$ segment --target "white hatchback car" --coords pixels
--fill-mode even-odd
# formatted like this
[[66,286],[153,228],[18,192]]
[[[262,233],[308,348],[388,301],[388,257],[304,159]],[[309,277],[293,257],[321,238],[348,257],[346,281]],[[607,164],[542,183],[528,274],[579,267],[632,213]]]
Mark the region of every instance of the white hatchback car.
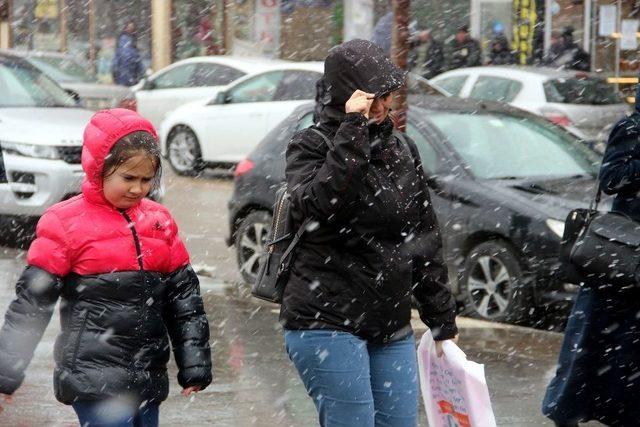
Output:
[[323,62],[305,62],[284,64],[243,78],[223,89],[214,97],[188,104],[171,113],[162,124],[160,131],[161,147],[171,166],[178,174],[189,175],[197,174],[204,166],[225,167],[233,165],[246,157],[266,134],[286,117],[298,106],[315,98],[317,81],[322,77],[324,66]]
[[162,69],[143,80],[132,88],[135,94],[137,110],[141,115],[149,120],[158,128],[167,114],[180,106],[193,101],[210,98],[215,95],[221,87],[227,85],[248,74],[261,71],[275,64],[287,62],[261,58],[218,56],[190,58],[176,62]]
[[48,207],[79,192],[84,173],[80,164],[83,130],[94,112],[77,106],[75,100],[51,79],[24,60],[10,54],[0,54],[0,144],[2,148],[9,185],[0,185],[0,216],[36,217],[41,215]]
[[601,76],[589,73],[540,67],[522,66],[485,66],[456,69],[435,76],[431,81],[453,95],[465,98],[504,102],[527,111],[543,116],[555,123],[567,128],[580,138],[587,141],[598,142],[606,139],[608,131],[613,124],[630,112],[630,107],[619,92]]

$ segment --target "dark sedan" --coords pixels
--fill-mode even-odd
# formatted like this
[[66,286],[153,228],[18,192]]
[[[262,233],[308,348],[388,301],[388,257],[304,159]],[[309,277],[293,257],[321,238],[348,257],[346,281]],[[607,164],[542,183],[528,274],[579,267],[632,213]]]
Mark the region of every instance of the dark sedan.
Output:
[[[432,198],[441,227],[453,291],[464,304],[468,314],[486,319],[512,321],[523,320],[539,305],[571,299],[575,286],[556,281],[557,255],[566,215],[573,208],[587,205],[593,193],[600,158],[571,134],[541,118],[505,105],[441,97],[424,99],[409,109],[407,133],[417,143],[432,193]],[[276,190],[284,181],[284,152],[293,133],[312,124],[313,104],[301,107],[269,134],[249,156],[236,167],[234,193],[230,202],[230,244],[235,244],[239,267],[245,280],[251,282],[256,274],[258,262],[270,224],[272,206]]]

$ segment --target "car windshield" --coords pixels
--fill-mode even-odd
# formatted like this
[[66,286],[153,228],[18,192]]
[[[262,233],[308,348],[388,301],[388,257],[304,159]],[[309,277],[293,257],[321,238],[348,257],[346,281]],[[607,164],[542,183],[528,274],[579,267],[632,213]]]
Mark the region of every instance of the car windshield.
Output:
[[606,83],[606,80],[599,78],[583,77],[585,78],[574,78],[550,80],[544,83],[544,89],[546,98],[548,102],[558,103],[588,105],[606,105],[622,103],[624,102],[621,94],[616,90],[614,85]]
[[34,57],[36,56],[27,58],[31,63],[59,83],[68,82],[80,82],[89,83],[96,82],[96,78],[93,76],[84,68],[72,59],[64,57]]
[[486,179],[518,179],[596,175],[600,159],[596,154],[567,132],[551,124],[531,118],[500,113],[473,113],[431,112],[428,117],[430,122],[444,135],[475,176]]
[[75,101],[65,90],[58,86],[55,82],[38,70],[23,61],[5,57],[0,57],[0,108],[15,107],[76,107],[77,105]]

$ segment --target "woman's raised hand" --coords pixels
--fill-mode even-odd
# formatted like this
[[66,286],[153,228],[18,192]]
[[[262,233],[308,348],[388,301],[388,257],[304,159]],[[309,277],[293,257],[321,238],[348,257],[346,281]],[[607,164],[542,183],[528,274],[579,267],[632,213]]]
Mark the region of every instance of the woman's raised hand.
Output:
[[345,109],[346,113],[360,113],[364,115],[368,120],[369,117],[369,111],[376,95],[359,90],[356,90],[351,96],[349,100],[345,103]]

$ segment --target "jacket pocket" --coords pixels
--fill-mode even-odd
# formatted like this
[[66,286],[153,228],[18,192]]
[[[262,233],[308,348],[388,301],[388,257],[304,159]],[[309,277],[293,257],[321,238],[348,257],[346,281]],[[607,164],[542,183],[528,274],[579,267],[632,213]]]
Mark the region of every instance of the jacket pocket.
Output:
[[79,348],[83,333],[85,329],[89,314],[87,309],[82,316],[82,322],[79,329],[78,334],[76,338],[73,350],[71,362],[71,368],[74,368],[76,363]]

